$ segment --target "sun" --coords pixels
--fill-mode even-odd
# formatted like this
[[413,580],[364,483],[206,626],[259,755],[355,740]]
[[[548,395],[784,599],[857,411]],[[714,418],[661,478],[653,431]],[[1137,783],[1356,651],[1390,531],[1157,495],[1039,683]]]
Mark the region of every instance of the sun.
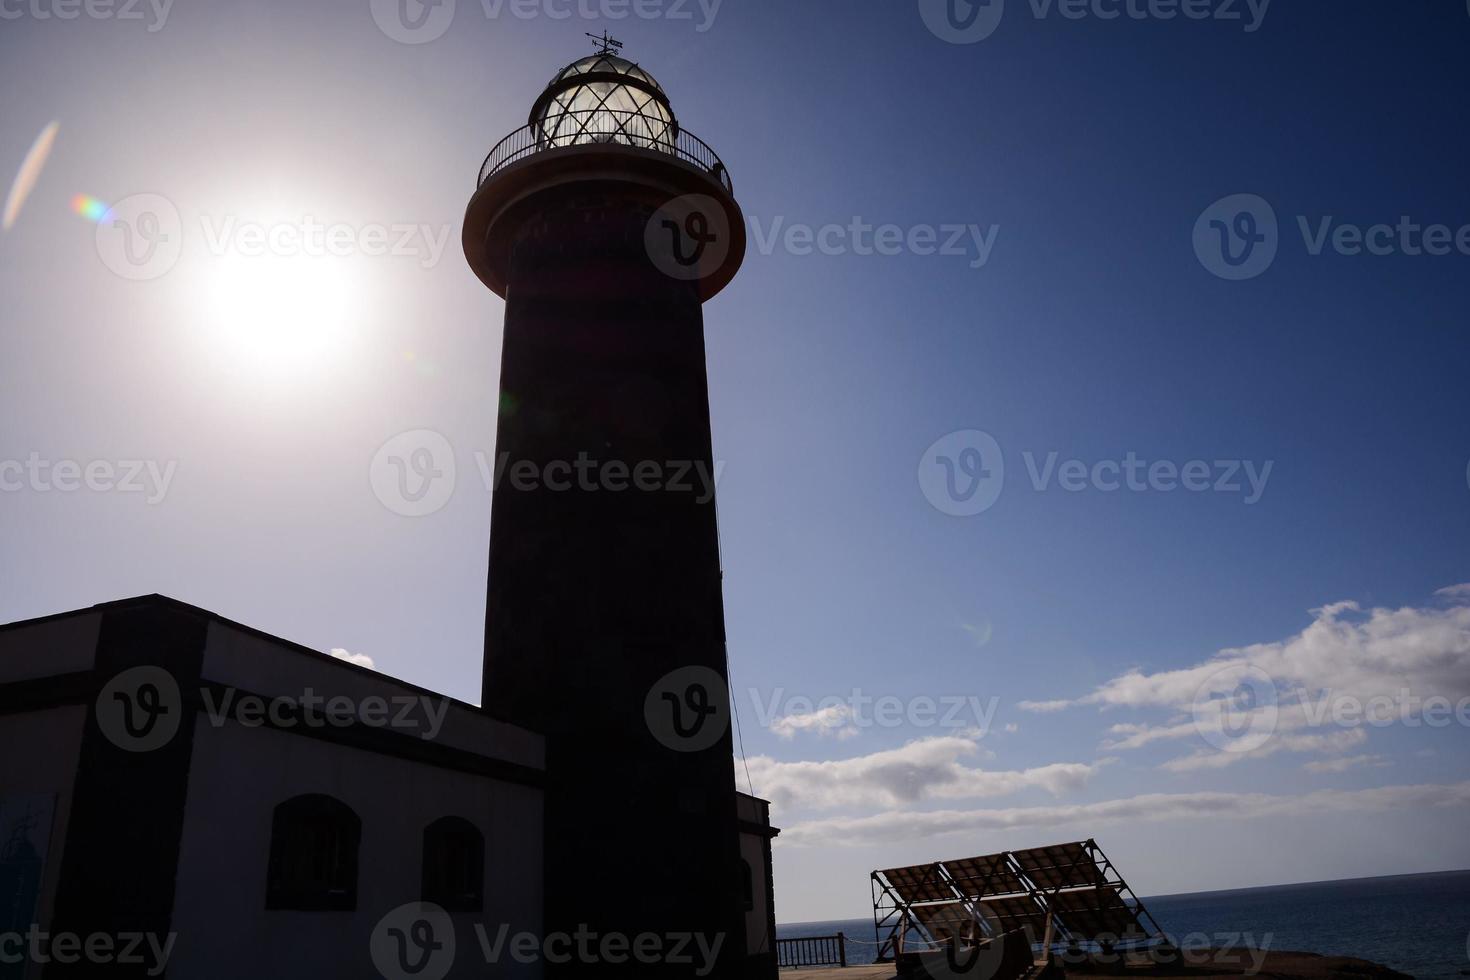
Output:
[[202,327],[211,345],[234,365],[281,372],[317,367],[343,354],[359,310],[348,261],[331,257],[230,255],[214,259],[205,277]]

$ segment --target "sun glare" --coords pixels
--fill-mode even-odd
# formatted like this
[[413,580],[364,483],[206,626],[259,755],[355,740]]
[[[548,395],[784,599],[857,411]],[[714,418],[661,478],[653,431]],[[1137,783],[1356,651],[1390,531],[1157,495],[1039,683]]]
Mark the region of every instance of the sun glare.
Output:
[[259,368],[287,370],[318,366],[342,354],[356,311],[349,265],[341,258],[229,256],[217,259],[207,278],[205,303],[206,321],[203,325],[223,356],[238,364],[244,362]]

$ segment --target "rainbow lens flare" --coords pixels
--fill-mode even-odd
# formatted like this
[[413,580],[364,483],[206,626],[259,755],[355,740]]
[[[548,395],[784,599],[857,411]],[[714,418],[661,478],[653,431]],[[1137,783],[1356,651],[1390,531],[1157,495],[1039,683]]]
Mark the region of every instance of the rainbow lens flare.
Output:
[[100,223],[106,216],[110,209],[104,202],[85,194],[77,194],[72,198],[71,205],[73,211],[79,215],[91,221]]

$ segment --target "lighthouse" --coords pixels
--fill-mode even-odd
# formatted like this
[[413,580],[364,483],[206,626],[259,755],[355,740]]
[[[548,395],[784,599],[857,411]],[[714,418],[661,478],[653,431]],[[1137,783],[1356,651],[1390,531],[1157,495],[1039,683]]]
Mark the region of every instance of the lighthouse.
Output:
[[[546,736],[543,921],[546,932],[609,937],[627,952],[586,962],[547,963],[548,976],[739,976],[747,969],[743,919],[753,884],[739,853],[719,542],[702,305],[732,281],[745,253],[744,223],[729,173],[714,150],[682,127],[662,86],[604,35],[594,53],[559,70],[531,106],[528,122],[490,150],[467,208],[462,243],[471,269],[505,304],[489,567],[483,683],[484,710]],[[718,950],[713,971],[693,950]]]

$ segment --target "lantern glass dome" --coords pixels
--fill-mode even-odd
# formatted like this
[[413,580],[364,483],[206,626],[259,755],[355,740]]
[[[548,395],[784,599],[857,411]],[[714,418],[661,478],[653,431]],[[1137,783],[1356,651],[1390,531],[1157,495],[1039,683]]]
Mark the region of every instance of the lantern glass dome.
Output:
[[631,62],[609,52],[583,58],[559,71],[534,105],[529,122],[538,129],[541,145],[555,147],[597,143],[614,143],[671,152],[679,129],[665,93],[653,77]]

